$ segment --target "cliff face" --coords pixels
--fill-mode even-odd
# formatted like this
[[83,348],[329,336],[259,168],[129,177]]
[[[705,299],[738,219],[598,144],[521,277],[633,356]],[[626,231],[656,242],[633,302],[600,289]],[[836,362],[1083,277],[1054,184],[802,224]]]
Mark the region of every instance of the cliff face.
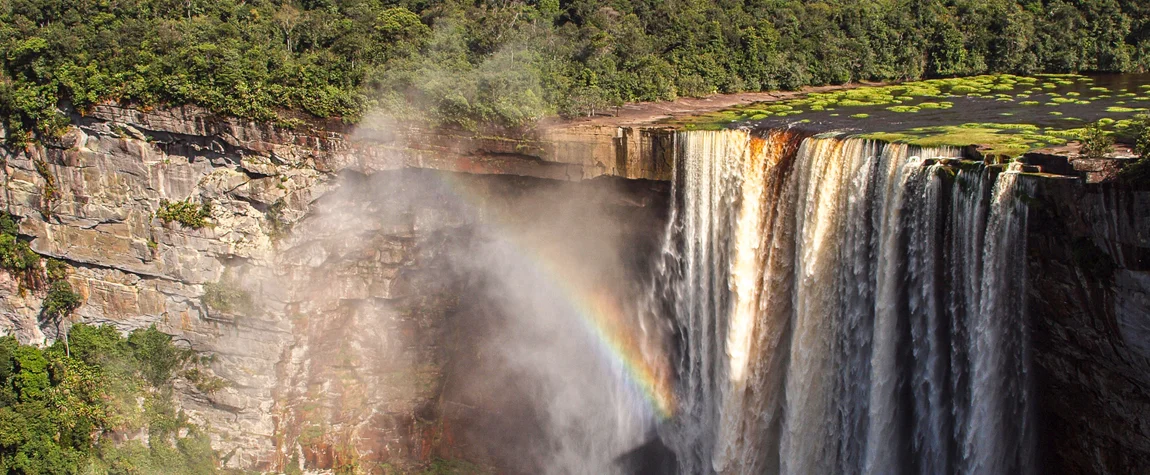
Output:
[[1150,468],[1150,192],[1108,184],[1085,184],[1075,179],[1042,179],[1036,199],[1031,204],[1031,229],[1028,237],[1029,309],[1032,327],[1040,437],[1047,473],[1146,473]]
[[[491,346],[483,333],[503,316],[501,307],[474,290],[491,276],[463,264],[496,225],[520,229],[551,222],[558,234],[531,237],[568,249],[597,247],[631,252],[589,265],[624,282],[638,282],[640,276],[619,274],[624,256],[644,254],[656,239],[667,186],[656,182],[615,180],[609,177],[664,178],[670,174],[665,133],[602,128],[568,131],[561,137],[507,141],[378,127],[350,133],[290,131],[212,116],[192,107],[146,112],[104,105],[79,118],[58,141],[21,150],[1,150],[6,188],[0,206],[21,218],[20,231],[36,252],[65,260],[76,269],[68,279],[85,300],[74,321],[111,324],[125,331],[154,324],[184,345],[216,356],[210,371],[229,384],[209,394],[188,381],[177,380],[179,403],[195,421],[210,425],[214,443],[230,467],[275,471],[300,462],[312,468],[407,466],[436,457],[464,457],[510,467],[532,434],[524,431],[521,445],[475,436],[493,424],[529,426],[530,410],[509,418],[490,415],[525,405],[519,389],[490,387],[477,398],[468,372],[478,352]],[[56,329],[39,319],[42,294],[23,292],[7,273],[0,273],[0,331],[32,343],[56,338]],[[156,218],[164,202],[211,203],[209,225],[198,229]],[[603,215],[625,225],[584,227]],[[501,381],[494,364],[484,374],[493,381]],[[619,283],[616,291],[633,291],[629,284]]]

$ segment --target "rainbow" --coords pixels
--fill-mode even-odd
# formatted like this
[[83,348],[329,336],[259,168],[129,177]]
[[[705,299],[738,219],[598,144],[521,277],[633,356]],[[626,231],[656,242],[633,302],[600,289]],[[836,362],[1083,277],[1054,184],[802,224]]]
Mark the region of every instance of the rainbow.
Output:
[[[623,310],[615,296],[598,286],[582,282],[569,272],[558,256],[550,255],[543,249],[515,236],[515,232],[499,233],[519,250],[524,263],[531,266],[536,275],[545,276],[549,284],[563,296],[563,304],[577,315],[588,338],[594,341],[602,358],[615,367],[621,369],[630,387],[639,392],[658,418],[665,420],[674,415],[676,406],[669,361],[661,350],[655,356],[644,350],[643,339],[633,324],[637,319]],[[456,197],[470,204],[482,203],[482,198],[474,195],[466,184],[458,182],[453,175],[440,175]],[[492,218],[486,223],[499,230],[505,221],[501,216],[484,214],[486,218]]]
[[661,419],[668,419],[674,414],[675,402],[669,361],[644,351],[642,341],[632,321],[619,305],[615,297],[604,291],[580,285],[579,280],[564,274],[558,260],[549,257],[535,249],[519,247],[526,250],[531,257],[530,262],[558,288],[562,290],[567,305],[578,315],[585,330],[596,342],[603,356],[613,364],[623,369],[633,387],[639,391]]

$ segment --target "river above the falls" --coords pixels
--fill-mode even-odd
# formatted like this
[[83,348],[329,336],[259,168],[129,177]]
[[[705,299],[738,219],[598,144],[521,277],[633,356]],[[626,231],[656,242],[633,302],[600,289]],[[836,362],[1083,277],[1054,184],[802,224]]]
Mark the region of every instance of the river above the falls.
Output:
[[687,130],[733,128],[769,129],[794,128],[817,133],[833,132],[925,146],[989,145],[992,151],[1002,156],[1016,156],[1033,149],[1063,145],[1082,136],[1086,126],[1096,123],[1123,142],[1129,135],[1133,117],[1150,109],[1150,73],[1082,76],[1074,74],[1026,76],[990,75],[967,78],[936,79],[881,86],[872,86],[809,94],[799,99],[757,103],[673,122]]

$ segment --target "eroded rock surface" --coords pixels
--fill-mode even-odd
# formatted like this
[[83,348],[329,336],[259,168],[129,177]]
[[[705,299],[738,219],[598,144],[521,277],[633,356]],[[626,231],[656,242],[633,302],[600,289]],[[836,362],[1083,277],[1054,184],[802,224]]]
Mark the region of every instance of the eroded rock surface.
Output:
[[[507,466],[516,457],[475,433],[485,425],[516,420],[492,412],[522,404],[522,396],[504,386],[484,397],[465,399],[466,377],[487,325],[500,314],[496,306],[473,298],[461,306],[460,299],[484,279],[460,265],[474,249],[475,236],[500,225],[519,228],[562,217],[558,210],[571,207],[590,215],[614,215],[625,224],[541,237],[573,249],[590,242],[646,254],[661,233],[659,214],[665,210],[667,184],[603,178],[572,186],[567,182],[609,175],[633,178],[667,178],[670,162],[648,163],[636,157],[662,157],[671,150],[665,136],[649,131],[571,132],[562,146],[543,140],[511,142],[463,136],[424,136],[413,130],[298,132],[213,116],[191,107],[146,112],[103,105],[75,122],[59,140],[21,150],[0,149],[6,186],[0,206],[21,218],[20,231],[36,252],[64,260],[75,268],[68,280],[85,300],[74,320],[131,330],[154,324],[181,344],[214,356],[209,373],[228,382],[221,390],[203,391],[190,381],[177,379],[178,402],[194,421],[210,426],[213,444],[229,467],[278,471],[293,463],[316,469],[414,467],[434,457],[463,457]],[[6,273],[0,272],[0,331],[29,343],[55,339],[57,330],[39,319],[42,294],[24,290]],[[210,203],[209,225],[197,228],[156,218],[162,202]],[[619,283],[614,291],[634,291],[630,284]],[[639,281],[638,276],[617,275],[621,281]]]

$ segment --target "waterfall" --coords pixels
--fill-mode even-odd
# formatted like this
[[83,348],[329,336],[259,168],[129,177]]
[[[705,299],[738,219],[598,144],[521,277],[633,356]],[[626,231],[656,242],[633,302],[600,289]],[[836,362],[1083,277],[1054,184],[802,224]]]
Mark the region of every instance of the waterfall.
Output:
[[678,133],[673,209],[656,282],[661,311],[671,315],[677,338],[678,413],[659,433],[677,455],[681,473],[876,473],[1026,473],[1033,468],[1033,416],[1030,412],[1027,331],[1023,305],[1028,182],[1011,170],[962,160],[958,149],[917,147],[852,138],[802,137],[784,130],[758,134],[737,130]]

